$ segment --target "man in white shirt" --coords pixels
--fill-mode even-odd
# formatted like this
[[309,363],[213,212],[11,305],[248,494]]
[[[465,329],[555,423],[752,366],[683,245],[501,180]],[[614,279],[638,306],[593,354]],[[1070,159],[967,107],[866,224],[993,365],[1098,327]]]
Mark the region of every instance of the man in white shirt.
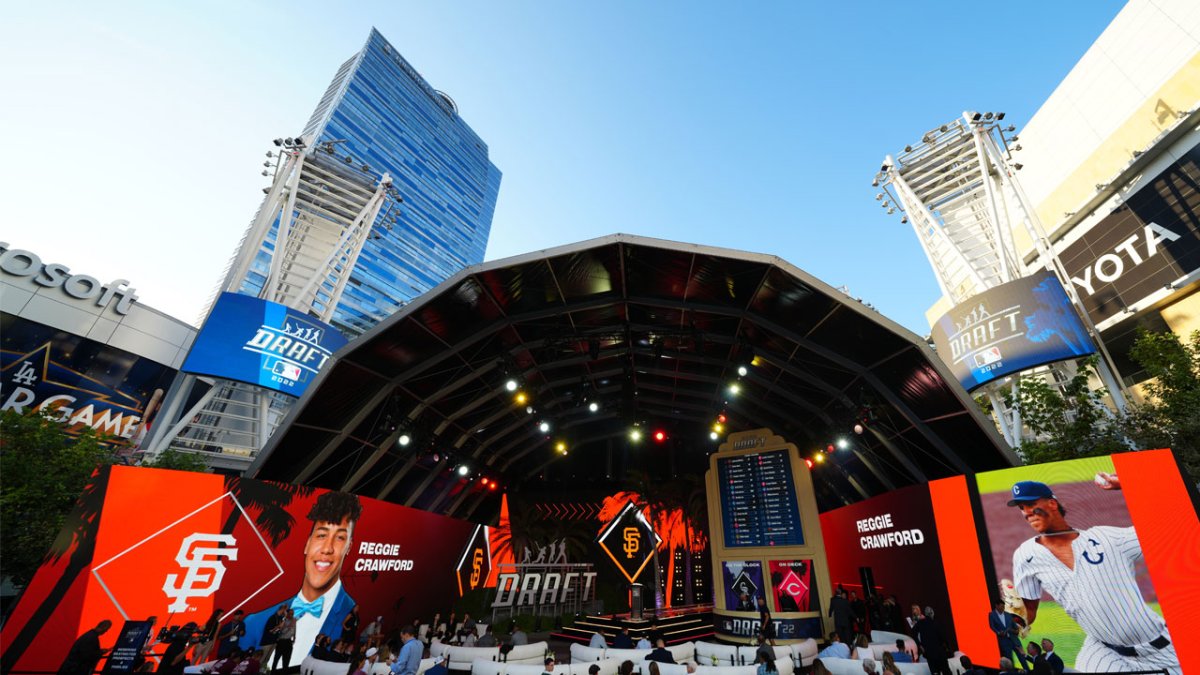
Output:
[[834,632],[829,635],[830,644],[818,653],[818,658],[842,658],[846,659],[850,658],[850,649],[845,643],[841,642],[837,632]]
[[639,639],[634,648],[641,650],[646,649],[652,649],[652,646],[647,636],[643,635]]
[[[354,526],[362,514],[362,507],[357,496],[341,492],[327,492],[319,496],[307,516],[313,525],[304,548],[304,574],[300,590],[293,598],[282,600],[293,610],[296,620],[294,646],[290,666],[298,666],[310,652],[317,634],[324,634],[335,640],[342,638],[342,625],[356,602],[341,589],[340,574],[342,564],[351,547]],[[246,635],[238,642],[242,650],[257,649],[266,621],[282,602],[273,602],[265,609],[246,617]]]
[[602,634],[598,632],[594,632],[590,638],[589,647],[594,648],[602,649],[606,647],[606,641]]

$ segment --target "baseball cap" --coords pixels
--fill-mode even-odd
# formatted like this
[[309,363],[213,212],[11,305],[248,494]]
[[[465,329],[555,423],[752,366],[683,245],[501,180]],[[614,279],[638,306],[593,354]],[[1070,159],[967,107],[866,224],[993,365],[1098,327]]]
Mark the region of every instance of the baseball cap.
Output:
[[1019,481],[1013,485],[1011,490],[1012,498],[1006,503],[1010,507],[1023,503],[1030,502],[1045,498],[1047,499],[1056,498],[1050,487],[1044,483],[1036,481]]
[[370,658],[375,656],[378,652],[378,648],[372,647],[367,650],[365,654],[366,658]]

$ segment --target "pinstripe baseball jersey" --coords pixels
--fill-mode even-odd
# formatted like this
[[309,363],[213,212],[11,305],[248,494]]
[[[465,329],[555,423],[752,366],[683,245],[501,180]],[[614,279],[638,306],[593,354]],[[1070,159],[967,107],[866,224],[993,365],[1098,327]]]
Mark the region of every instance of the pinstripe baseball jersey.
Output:
[[1087,634],[1105,643],[1116,645],[1136,645],[1153,640],[1165,632],[1165,621],[1148,607],[1137,584],[1134,563],[1142,557],[1142,550],[1133,528],[1100,526],[1079,531],[1079,535],[1072,543],[1075,565],[1072,571],[1035,538],[1028,539],[1015,550],[1013,560],[1014,585],[1021,598],[1038,600],[1044,588],[1081,627]]

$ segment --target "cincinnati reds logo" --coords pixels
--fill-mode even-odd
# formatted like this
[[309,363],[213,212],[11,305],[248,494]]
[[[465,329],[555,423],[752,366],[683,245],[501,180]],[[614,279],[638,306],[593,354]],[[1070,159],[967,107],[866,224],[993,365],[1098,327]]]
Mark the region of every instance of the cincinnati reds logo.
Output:
[[640,547],[640,542],[641,534],[636,527],[626,527],[623,531],[623,535],[624,543],[622,549],[626,554],[627,559],[632,559]]
[[795,572],[789,570],[782,583],[781,588],[785,593],[795,598],[799,597],[803,594],[807,587]]
[[[185,612],[189,607],[188,600],[193,597],[208,597],[218,590],[226,570],[222,557],[237,561],[236,539],[232,535],[220,534],[193,533],[183,539],[178,553],[175,558],[180,567],[186,570],[181,581],[177,583],[179,575],[174,573],[168,574],[163,585],[163,592],[175,601],[166,609],[173,613]],[[213,546],[195,546],[198,542],[204,544],[225,544],[228,548],[221,548]]]
[[482,568],[483,556],[483,550],[477,547],[474,551],[472,563],[472,571],[469,580],[470,587],[473,589],[477,587],[480,580]]

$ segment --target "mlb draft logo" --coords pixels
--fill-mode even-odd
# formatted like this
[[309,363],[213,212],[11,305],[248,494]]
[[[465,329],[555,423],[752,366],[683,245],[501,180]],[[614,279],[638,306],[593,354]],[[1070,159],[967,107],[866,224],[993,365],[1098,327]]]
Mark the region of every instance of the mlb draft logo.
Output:
[[993,346],[982,350],[974,354],[974,359],[977,367],[983,367],[997,362],[1002,359],[1002,355],[998,347]]
[[[204,622],[215,606],[227,608],[227,615],[241,607],[283,574],[283,569],[253,521],[230,491],[149,534],[124,550],[92,567],[92,574],[123,619],[143,619],[149,616],[168,617],[173,624],[189,621]],[[215,601],[219,591],[222,600]]]

